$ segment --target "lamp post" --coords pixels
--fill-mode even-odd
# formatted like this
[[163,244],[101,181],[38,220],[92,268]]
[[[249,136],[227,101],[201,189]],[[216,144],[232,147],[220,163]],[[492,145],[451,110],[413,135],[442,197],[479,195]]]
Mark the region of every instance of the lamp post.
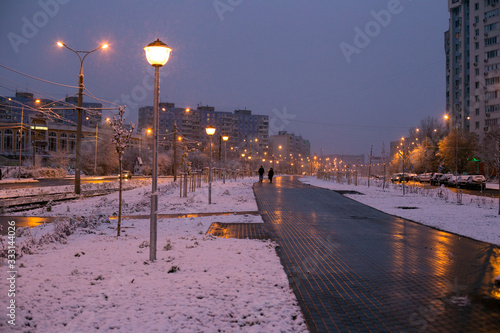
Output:
[[72,49],[62,42],[57,42],[58,47],[64,47],[71,51],[77,55],[80,61],[80,70],[78,84],[79,88],[78,95],[77,120],[76,154],[75,181],[75,194],[81,194],[80,183],[81,157],[81,146],[82,126],[83,108],[82,110],[83,98],[84,79],[83,70],[83,63],[86,57],[90,54],[100,49],[105,49],[109,46],[107,44],[103,44],[97,48],[91,51],[77,51]]
[[226,170],[227,156],[227,142],[229,138],[227,135],[222,136],[222,138],[224,142],[224,170],[223,179],[223,183],[224,185],[226,180],[226,176],[227,168]]
[[215,133],[216,129],[214,127],[210,126],[209,125],[206,129],[206,132],[210,139],[210,143],[209,150],[210,148],[209,159],[209,171],[208,169],[209,175],[209,184],[208,201],[210,205],[211,203],[211,192],[212,172],[212,137]]
[[166,64],[169,58],[172,49],[158,39],[157,40],[149,44],[144,48],[147,60],[155,69],[154,80],[154,96],[153,133],[153,155],[152,178],[151,210],[150,219],[150,260],[152,261],[156,260],[157,230],[158,208],[157,175],[158,177],[158,125],[159,95],[160,85],[159,68]]
[[95,149],[95,156],[94,171],[94,175],[97,175],[97,157],[98,139],[98,122],[96,122],[96,132]]

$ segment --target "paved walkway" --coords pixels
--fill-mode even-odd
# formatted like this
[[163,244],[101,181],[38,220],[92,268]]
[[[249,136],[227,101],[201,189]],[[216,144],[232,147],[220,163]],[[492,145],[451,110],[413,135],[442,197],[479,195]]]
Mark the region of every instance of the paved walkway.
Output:
[[494,277],[500,274],[500,249],[496,246],[453,235],[385,214],[349,199],[333,191],[317,188],[300,183],[297,177],[278,177],[273,184],[257,182],[254,187],[260,211],[267,227],[279,246],[278,252],[311,332],[500,332],[500,289],[493,284]]

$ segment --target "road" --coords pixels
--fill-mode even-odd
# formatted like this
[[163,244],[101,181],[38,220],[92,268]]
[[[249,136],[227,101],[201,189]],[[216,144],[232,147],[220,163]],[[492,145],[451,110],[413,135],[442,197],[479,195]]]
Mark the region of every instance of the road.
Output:
[[274,239],[279,244],[278,253],[311,332],[500,332],[500,289],[494,285],[494,277],[500,274],[500,247],[434,229],[420,224],[389,215],[345,197],[334,191],[318,188],[300,183],[297,177],[278,177],[274,183],[255,183],[254,188],[260,212]]

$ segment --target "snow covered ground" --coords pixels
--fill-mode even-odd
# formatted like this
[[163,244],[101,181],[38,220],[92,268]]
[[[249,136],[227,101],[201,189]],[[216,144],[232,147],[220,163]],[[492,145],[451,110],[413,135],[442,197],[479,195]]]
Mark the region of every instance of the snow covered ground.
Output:
[[[498,199],[462,194],[462,204],[457,205],[457,194],[444,187],[433,189],[412,188],[406,187],[406,195],[403,196],[401,184],[390,184],[383,191],[381,182],[372,181],[372,186],[367,187],[366,180],[362,181],[360,186],[335,183],[330,181],[320,180],[315,177],[305,177],[300,179],[303,183],[334,190],[346,190],[359,192],[364,195],[346,194],[347,197],[392,215],[404,218],[440,229],[493,244],[500,245],[500,217],[498,213]],[[404,209],[400,207],[412,207],[412,209]]]
[[[117,192],[103,197],[82,200],[53,206],[51,213],[39,209],[24,215],[82,216],[89,224],[74,228],[68,220],[27,230],[16,241],[18,245],[26,244],[24,255],[16,260],[16,327],[9,325],[5,313],[0,323],[0,331],[73,332],[88,332],[97,330],[123,332],[235,332],[306,332],[307,328],[275,250],[275,244],[269,241],[224,239],[205,234],[212,222],[263,223],[259,215],[235,215],[159,220],[157,261],[149,262],[149,220],[123,220],[122,236],[116,237],[116,220],[109,221],[106,217],[117,211]],[[184,213],[257,210],[252,187],[254,179],[247,179],[236,182],[213,183],[212,205],[208,205],[206,185],[185,197],[180,199],[178,185],[168,182],[159,185],[160,196],[159,213]],[[150,185],[124,192],[125,205],[123,214],[149,214]],[[8,284],[3,276],[0,290],[2,306],[6,306]],[[2,260],[2,272],[6,277],[8,269],[7,260]]]

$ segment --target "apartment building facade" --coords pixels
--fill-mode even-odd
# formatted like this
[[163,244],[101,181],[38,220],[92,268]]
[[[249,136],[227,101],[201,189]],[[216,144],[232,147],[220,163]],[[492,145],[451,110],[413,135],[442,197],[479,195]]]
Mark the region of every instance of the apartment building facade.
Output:
[[[253,115],[251,110],[235,110],[234,112],[216,111],[214,107],[210,106],[199,106],[195,109],[179,107],[176,107],[174,103],[159,103],[159,138],[167,144],[172,141],[175,129],[178,137],[187,142],[203,142],[207,141],[207,136],[204,129],[208,126],[212,126],[216,128],[216,136],[228,135],[229,139],[227,144],[234,147],[241,146],[250,141],[254,142],[258,149],[263,151],[268,148],[269,142],[268,130],[269,126],[269,120],[267,115]],[[153,127],[153,106],[146,106],[139,108],[138,131],[144,133]]]
[[481,137],[499,124],[500,110],[500,0],[448,0],[448,6],[450,14],[449,29],[445,34],[446,74],[446,107],[450,129],[463,129],[477,134]]

